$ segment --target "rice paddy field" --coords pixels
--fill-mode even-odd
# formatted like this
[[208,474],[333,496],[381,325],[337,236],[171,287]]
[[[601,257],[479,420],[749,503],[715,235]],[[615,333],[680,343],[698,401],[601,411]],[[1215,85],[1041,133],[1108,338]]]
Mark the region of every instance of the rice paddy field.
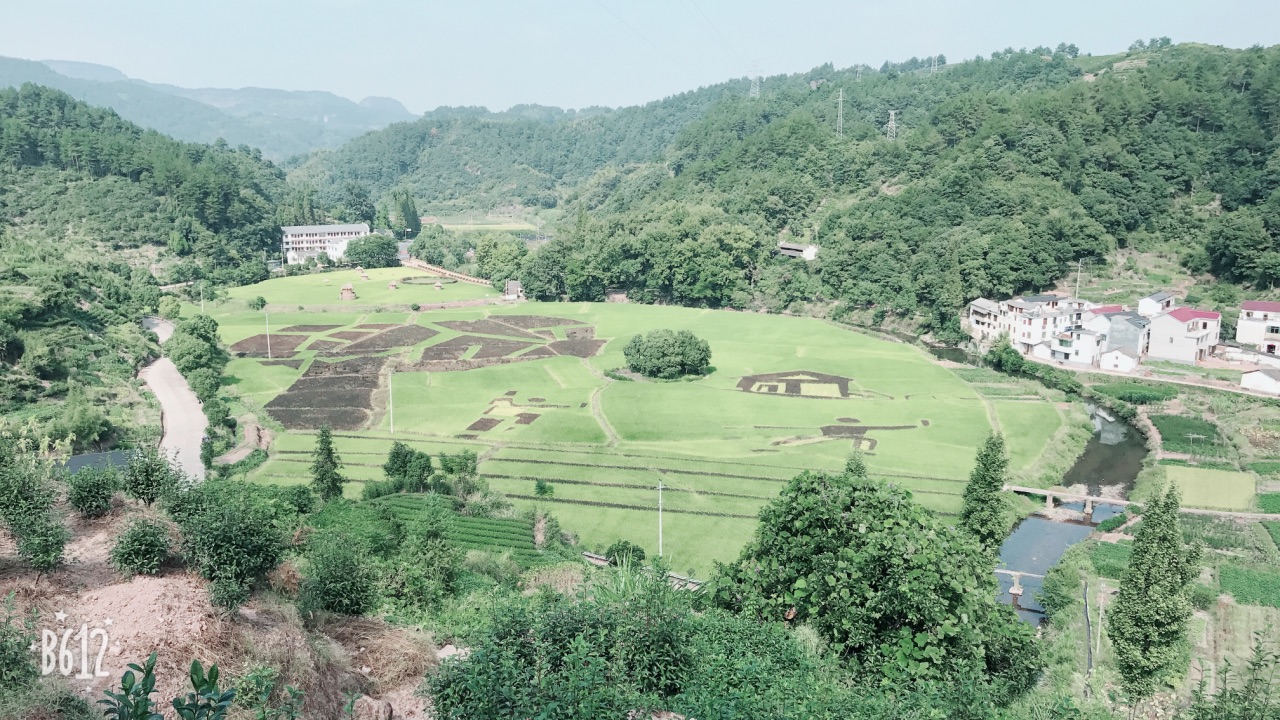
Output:
[[[228,366],[229,390],[242,410],[272,419],[279,428],[268,461],[249,475],[253,481],[287,484],[306,482],[315,429],[324,421],[333,426],[351,497],[358,497],[362,481],[375,480],[394,439],[431,454],[469,449],[480,454],[480,474],[518,508],[537,506],[553,511],[564,529],[578,534],[585,549],[601,549],[620,537],[657,552],[659,483],[663,489],[663,552],[675,571],[706,575],[714,561],[732,560],[754,531],[757,513],[791,477],[805,470],[837,471],[856,447],[874,476],[911,490],[920,503],[944,515],[956,514],[977,447],[998,422],[1006,434],[1014,471],[1032,465],[1066,428],[1054,404],[1017,388],[1001,391],[1002,377],[975,376],[972,383],[915,347],[866,336],[817,319],[645,305],[536,303],[415,312],[317,312],[307,304],[314,297],[337,305],[313,287],[324,275],[307,275],[234,290],[231,298],[210,309],[237,358]],[[711,343],[713,372],[697,379],[669,382],[620,381],[612,371],[625,365],[621,347],[635,334],[658,328],[687,329]],[[272,356],[267,359],[263,313],[248,310],[246,301],[260,295],[270,302]],[[472,297],[485,288],[452,286],[431,293]],[[553,485],[551,497],[535,496],[538,479]]]

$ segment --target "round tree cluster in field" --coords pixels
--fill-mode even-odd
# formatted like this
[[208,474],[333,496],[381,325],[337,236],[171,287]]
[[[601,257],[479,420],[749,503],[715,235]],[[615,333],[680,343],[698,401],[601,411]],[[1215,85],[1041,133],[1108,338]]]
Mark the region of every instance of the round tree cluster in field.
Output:
[[662,379],[674,379],[687,375],[705,374],[709,366],[711,354],[709,344],[687,330],[674,331],[660,328],[646,334],[634,336],[624,348],[623,353],[631,371],[650,377]]

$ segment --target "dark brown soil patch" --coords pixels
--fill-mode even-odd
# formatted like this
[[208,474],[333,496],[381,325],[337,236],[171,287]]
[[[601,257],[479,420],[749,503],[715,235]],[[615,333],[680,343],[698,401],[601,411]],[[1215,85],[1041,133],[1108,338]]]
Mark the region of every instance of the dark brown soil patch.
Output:
[[478,436],[474,434],[460,434],[455,436],[460,439],[466,439],[473,440],[478,439]]
[[558,354],[563,355],[584,358],[595,356],[605,344],[605,340],[584,339],[580,340],[566,340],[554,342],[547,346]]
[[856,418],[848,417],[841,417],[836,420],[842,423],[856,423],[860,421]]
[[547,357],[555,357],[557,352],[544,345],[536,347],[529,351],[519,356],[520,359],[535,359]]
[[368,323],[362,324],[355,326],[359,329],[376,330],[384,330],[399,326],[395,323]]
[[529,402],[540,403],[544,402],[547,400],[545,398],[537,397],[531,397],[530,399],[529,397]]
[[386,363],[387,358],[383,357],[363,356],[335,362],[321,361],[314,362],[305,373],[305,377],[315,377],[331,375],[360,375],[376,377]]
[[517,327],[490,319],[485,320],[465,321],[442,321],[435,324],[460,332],[484,335],[491,335],[522,338],[536,340],[544,339],[539,336],[525,331]]
[[[256,356],[260,352],[264,357],[267,351],[268,339],[267,334],[258,334],[234,343],[230,348],[233,352],[242,353],[251,356]],[[282,354],[291,353],[310,337],[307,335],[274,334],[270,336],[270,346],[273,354],[278,353]]]
[[347,349],[355,352],[365,352],[380,351],[412,346],[438,335],[437,331],[416,324],[396,326],[365,339],[352,343]]
[[516,396],[518,391],[514,390],[511,390],[504,393],[504,396],[508,397],[512,397]]
[[805,387],[821,386],[835,391],[835,397],[846,398],[850,397],[849,385],[853,382],[850,378],[811,371],[798,370],[792,371],[744,376],[737,385],[740,390],[765,394],[776,394],[780,388],[784,394],[796,397],[808,397],[829,399],[834,396],[830,393],[805,393]]
[[434,361],[457,360],[461,359],[471,345],[480,343],[483,339],[470,336],[460,336],[425,348],[422,357],[422,361]]
[[911,425],[891,426],[864,426],[842,425],[829,425],[820,427],[823,436],[836,437],[859,438],[865,435],[868,431],[877,430],[894,430],[913,429],[916,427]]
[[473,357],[477,359],[487,359],[507,357],[530,347],[530,343],[516,341],[485,339]]
[[330,334],[329,337],[347,341],[351,341],[360,340],[372,334],[370,331],[362,331],[350,330]]
[[580,321],[554,317],[530,315],[503,315],[492,318],[512,326],[523,329],[551,328],[556,327],[582,325],[587,324]]
[[541,416],[539,413],[521,413],[516,416],[516,425],[528,425]]
[[325,340],[315,340],[307,348],[311,350],[322,351],[328,351],[343,346],[345,343],[339,341]]
[[570,340],[585,339],[594,339],[595,328],[592,326],[582,326],[580,327],[570,327],[565,330],[566,338]]
[[358,408],[332,408],[328,409],[306,408],[280,408],[269,411],[271,415],[288,429],[316,429],[326,424],[336,430],[356,430],[362,427],[371,417],[370,411]]
[[589,405],[588,404],[587,402],[583,402],[581,403],[580,404],[580,408],[585,408]]
[[930,425],[930,421],[926,419],[922,419],[921,421],[921,425],[925,427],[927,427]]
[[341,325],[318,325],[295,325],[287,327],[281,329],[281,332],[310,333],[322,332],[335,329],[341,327]]
[[294,369],[300,369],[305,360],[302,359],[290,359],[286,360],[267,360],[259,361],[259,364],[263,366],[285,366]]
[[280,408],[311,408],[352,407],[370,409],[370,387],[334,387],[313,382],[308,386],[316,389],[300,390],[292,388],[278,396],[266,405],[267,409]]
[[329,391],[340,391],[349,389],[362,388],[370,391],[379,385],[377,376],[344,375],[340,376],[304,377],[299,379],[280,397],[293,392],[304,392],[320,390]]
[[487,417],[476,420],[465,429],[472,431],[486,432],[500,425],[502,421],[500,418]]

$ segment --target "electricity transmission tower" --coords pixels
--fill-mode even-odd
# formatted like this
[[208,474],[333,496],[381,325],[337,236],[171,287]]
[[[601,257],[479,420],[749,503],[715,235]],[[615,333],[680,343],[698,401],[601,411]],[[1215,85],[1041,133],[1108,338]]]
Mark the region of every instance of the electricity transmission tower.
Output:
[[750,92],[749,96],[752,98],[759,98],[760,94],[761,77],[757,75],[752,77]]
[[897,131],[896,114],[896,110],[890,110],[888,123],[886,127],[886,135],[888,140],[892,141],[896,141]]
[[843,89],[841,88],[839,92],[838,111],[836,125],[837,136],[842,139],[843,135]]
[[860,82],[861,77],[862,73],[862,69],[859,65],[856,70],[856,74],[855,79],[856,82]]
[[931,75],[937,72],[937,56],[933,56],[931,59],[931,69],[930,73]]

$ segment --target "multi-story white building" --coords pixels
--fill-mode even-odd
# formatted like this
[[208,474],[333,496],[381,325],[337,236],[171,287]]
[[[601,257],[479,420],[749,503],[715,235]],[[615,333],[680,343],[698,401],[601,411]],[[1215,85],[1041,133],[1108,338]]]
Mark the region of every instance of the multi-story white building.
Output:
[[1173,309],[1176,303],[1176,298],[1170,293],[1166,291],[1161,291],[1143,298],[1138,301],[1137,311],[1139,315],[1150,318]]
[[1250,346],[1261,352],[1274,355],[1280,347],[1280,302],[1258,301],[1245,301],[1242,305],[1236,328],[1235,340],[1241,345]]
[[1083,336],[1091,331],[1082,326],[1083,316],[1096,305],[1087,301],[1061,296],[1048,294],[1014,298],[998,302],[980,298],[970,303],[965,324],[970,335],[981,342],[988,342],[1006,333],[1013,347],[1023,354],[1046,360],[1064,360],[1077,358],[1074,336],[1064,337],[1068,330],[1081,330],[1081,342],[1088,342]]
[[283,226],[282,251],[287,263],[296,264],[324,253],[331,259],[336,260],[345,256],[347,245],[350,240],[369,235],[371,230],[366,223],[354,224],[315,225],[307,226]]
[[1179,307],[1151,318],[1147,354],[1149,358],[1192,364],[1205,360],[1219,341],[1221,318],[1220,313],[1185,307]]

